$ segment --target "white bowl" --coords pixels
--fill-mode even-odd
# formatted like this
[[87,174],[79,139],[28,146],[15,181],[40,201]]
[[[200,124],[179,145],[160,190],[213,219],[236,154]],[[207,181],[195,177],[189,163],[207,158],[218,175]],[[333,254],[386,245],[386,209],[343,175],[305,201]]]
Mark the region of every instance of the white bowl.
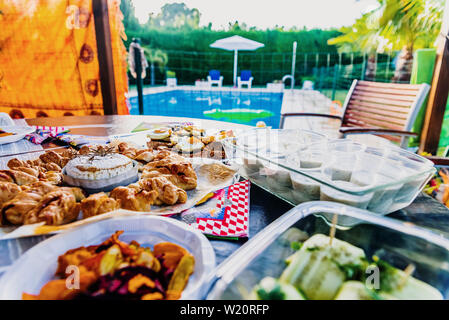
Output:
[[132,216],[107,219],[72,230],[45,240],[29,250],[16,261],[2,276],[0,282],[0,300],[21,299],[24,292],[31,294],[38,294],[43,286],[49,281],[55,278],[58,257],[67,251],[79,247],[99,244],[108,238],[117,230],[124,230],[124,232],[119,239],[129,244],[132,239],[144,246],[152,246],[161,242],[172,242],[181,246],[190,252],[195,257],[195,264],[194,271],[180,299],[197,299],[205,294],[204,289],[215,266],[215,253],[209,241],[203,234],[184,223],[171,218],[150,216]]

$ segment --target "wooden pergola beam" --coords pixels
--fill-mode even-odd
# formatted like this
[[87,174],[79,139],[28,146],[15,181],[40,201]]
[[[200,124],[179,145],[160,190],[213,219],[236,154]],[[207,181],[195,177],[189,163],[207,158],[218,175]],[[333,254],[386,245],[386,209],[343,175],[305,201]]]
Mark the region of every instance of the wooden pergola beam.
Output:
[[421,136],[420,152],[426,151],[432,154],[436,154],[438,148],[442,126],[445,111],[449,92],[449,7],[449,0],[447,0],[446,3],[442,27],[438,42],[437,52],[437,56],[435,64],[433,77],[424,121]]
[[115,82],[113,60],[111,36],[107,0],[92,0],[93,13],[94,17],[98,60],[99,64],[100,82],[103,101],[104,114],[109,115],[118,114]]

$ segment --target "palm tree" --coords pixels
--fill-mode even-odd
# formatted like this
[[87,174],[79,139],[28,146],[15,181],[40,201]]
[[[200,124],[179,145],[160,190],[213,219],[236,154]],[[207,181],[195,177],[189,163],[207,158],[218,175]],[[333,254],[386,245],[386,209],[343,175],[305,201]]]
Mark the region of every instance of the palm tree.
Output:
[[440,29],[441,29],[442,15],[444,5],[444,1],[440,0],[383,0],[381,8],[382,14],[379,20],[380,30],[380,35],[390,40],[393,45],[393,49],[401,49],[393,79],[395,81],[409,81],[410,79],[414,50],[418,48],[428,47],[432,47]]
[[376,11],[372,11],[364,14],[350,27],[343,27],[340,29],[341,35],[328,41],[328,44],[338,46],[340,52],[358,52],[360,51],[368,56],[365,73],[365,79],[374,81],[376,72],[376,52],[380,52],[384,51],[387,40],[375,32],[372,31],[378,29],[378,25],[379,13]]
[[401,50],[399,55],[393,81],[409,81],[410,77],[414,50],[421,48],[425,48],[432,47],[441,27],[444,0],[379,0],[379,7],[367,13],[361,18],[351,27],[341,29],[342,35],[329,41],[329,44],[337,44],[343,49],[348,48],[348,42],[352,40],[352,45],[357,45],[363,50],[367,51],[382,52],[386,50]]
[[167,63],[168,63],[168,57],[167,53],[160,49],[156,49],[147,47],[144,47],[144,53],[146,57],[150,64],[150,73],[151,85],[155,85],[155,65],[156,63],[159,67],[160,71],[163,72]]

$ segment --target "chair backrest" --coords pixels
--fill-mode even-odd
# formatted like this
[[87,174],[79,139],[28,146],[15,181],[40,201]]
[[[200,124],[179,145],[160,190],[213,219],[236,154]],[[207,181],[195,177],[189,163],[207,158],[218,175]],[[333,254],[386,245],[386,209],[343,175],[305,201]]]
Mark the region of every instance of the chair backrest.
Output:
[[218,70],[210,70],[209,73],[211,80],[220,80],[220,71]]
[[240,76],[241,81],[249,81],[251,77],[251,71],[249,70],[242,70],[241,73],[241,78]]
[[[413,125],[420,108],[424,101],[430,88],[429,84],[421,84],[417,85],[407,84],[385,83],[356,80],[354,80],[343,105],[344,111],[342,122],[342,127],[382,128],[394,130],[411,131]],[[403,138],[396,136],[386,136],[384,137],[392,141],[399,142],[403,142]]]

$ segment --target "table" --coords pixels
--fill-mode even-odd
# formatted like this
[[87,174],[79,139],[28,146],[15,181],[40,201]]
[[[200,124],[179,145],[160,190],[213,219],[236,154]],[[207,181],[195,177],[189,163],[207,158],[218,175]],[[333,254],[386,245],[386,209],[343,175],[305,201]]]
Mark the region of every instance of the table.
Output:
[[[230,129],[241,130],[248,129],[248,126],[238,124],[209,120],[153,116],[89,116],[85,117],[42,118],[26,120],[31,125],[62,126],[71,128],[72,133],[98,136],[127,133],[143,121],[150,122],[181,122],[189,121],[205,128]],[[449,238],[449,210],[442,204],[427,195],[421,194],[411,205],[388,216],[431,229]],[[252,184],[250,194],[250,207],[251,211],[249,223],[249,229],[250,237],[255,235],[270,223],[293,207],[284,201]],[[0,274],[9,265],[19,258],[24,252],[44,239],[51,237],[50,235],[0,241]],[[218,264],[245,243],[246,239],[236,241],[211,239],[211,243],[215,251]],[[53,144],[44,144],[45,149],[57,147]]]

